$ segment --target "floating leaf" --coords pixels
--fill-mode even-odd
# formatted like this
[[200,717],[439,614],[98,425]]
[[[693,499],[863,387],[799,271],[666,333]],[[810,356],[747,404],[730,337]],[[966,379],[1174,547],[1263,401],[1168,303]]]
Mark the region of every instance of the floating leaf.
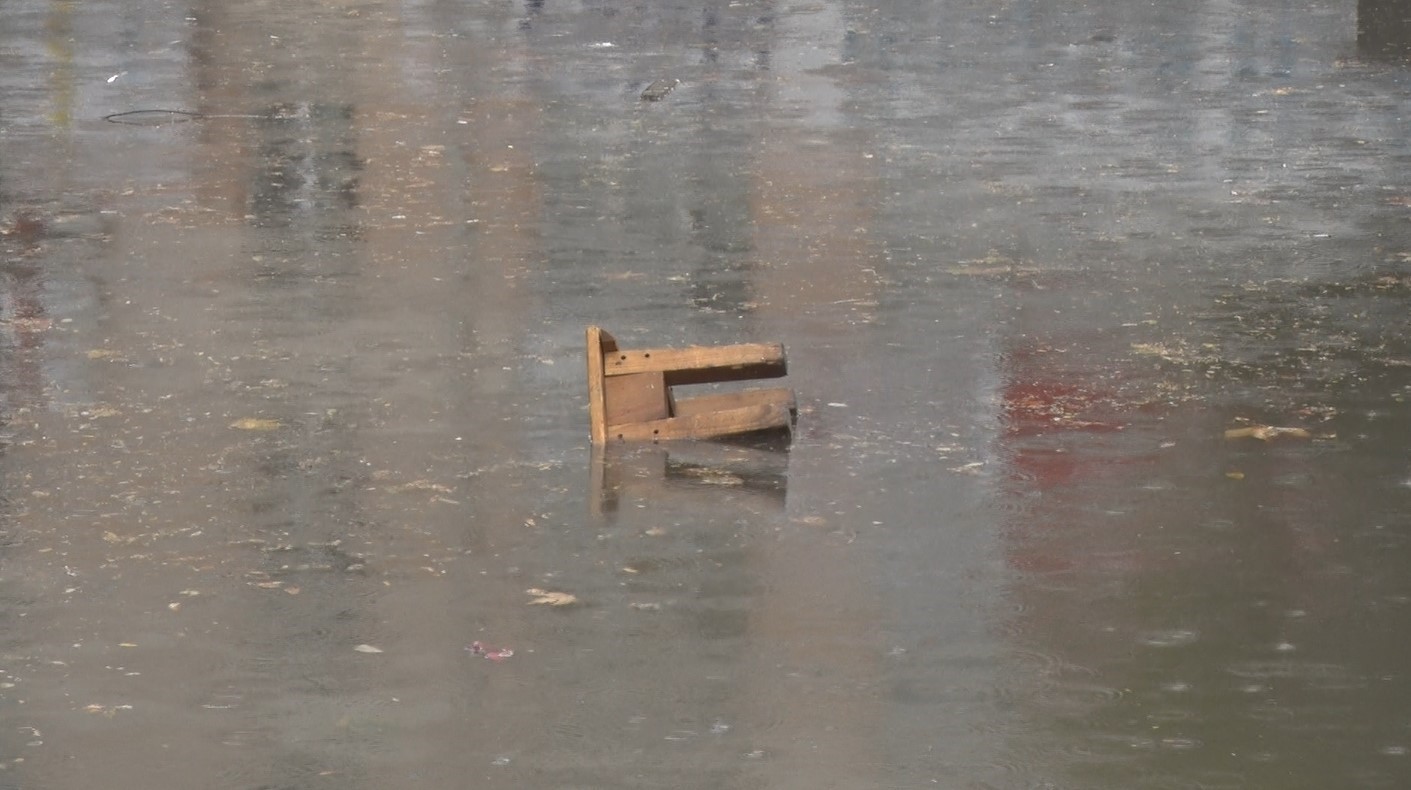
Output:
[[353,648],[356,652],[376,654],[385,652],[382,649],[368,644],[360,644]]
[[550,591],[537,588],[526,589],[527,594],[535,598],[528,603],[532,605],[565,606],[578,603],[578,598],[570,593]]
[[272,419],[258,418],[251,418],[247,417],[232,422],[229,427],[235,429],[251,431],[271,431],[279,429],[281,425],[280,421]]

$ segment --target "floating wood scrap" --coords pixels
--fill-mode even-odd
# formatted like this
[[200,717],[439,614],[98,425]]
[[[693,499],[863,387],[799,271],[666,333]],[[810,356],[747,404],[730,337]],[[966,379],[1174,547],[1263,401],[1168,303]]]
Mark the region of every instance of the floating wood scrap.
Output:
[[707,394],[678,400],[671,389],[676,386],[780,377],[786,374],[785,350],[781,344],[743,344],[709,347],[621,349],[611,334],[593,325],[586,332],[590,422],[593,443],[602,444],[610,440],[637,441],[714,438],[773,429],[788,429],[796,412],[795,394],[788,388],[757,389]]

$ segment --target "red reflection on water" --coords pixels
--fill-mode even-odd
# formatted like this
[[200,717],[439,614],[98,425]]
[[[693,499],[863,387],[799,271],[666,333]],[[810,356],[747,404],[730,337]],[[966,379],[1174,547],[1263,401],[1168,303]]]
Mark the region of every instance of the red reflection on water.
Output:
[[[1112,370],[1073,368],[1077,359],[1049,346],[1023,343],[1004,355],[1001,392],[1002,446],[1008,494],[1021,504],[1032,497],[1034,505],[1020,507],[1019,527],[1007,553],[1011,567],[1030,573],[1053,573],[1079,569],[1130,570],[1141,564],[1128,548],[1125,535],[1111,535],[1114,541],[1094,543],[1093,536],[1106,534],[1106,530],[1094,532],[1090,523],[1076,523],[1074,518],[1087,518],[1095,508],[1091,498],[1102,492],[1121,490],[1129,484],[1134,464],[1148,466],[1156,460],[1149,454],[1136,456],[1103,436],[1114,437],[1126,428],[1137,406],[1125,403],[1120,393],[1131,386]],[[1059,538],[1055,530],[1077,530],[1081,536]]]
[[1079,374],[1065,371],[1048,361],[1055,352],[1052,348],[1026,345],[1004,354],[1004,384],[1001,390],[1004,445],[1011,451],[1005,455],[1010,461],[1012,479],[1031,483],[1041,489],[1057,487],[1093,473],[1094,468],[1113,463],[1100,455],[1073,454],[1024,440],[1067,432],[1103,433],[1121,431],[1126,425],[1121,419],[1119,400],[1112,385],[1074,382],[1109,382],[1112,376],[1102,370]]

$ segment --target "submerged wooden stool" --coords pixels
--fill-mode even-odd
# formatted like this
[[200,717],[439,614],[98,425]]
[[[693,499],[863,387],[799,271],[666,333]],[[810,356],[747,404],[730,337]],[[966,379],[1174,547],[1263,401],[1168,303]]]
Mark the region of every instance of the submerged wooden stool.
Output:
[[602,444],[611,440],[644,441],[719,437],[790,427],[796,410],[794,394],[789,388],[758,389],[708,394],[678,400],[671,389],[676,386],[780,377],[786,374],[785,352],[781,344],[744,344],[708,347],[621,349],[610,333],[592,325],[586,333],[590,423],[593,443]]

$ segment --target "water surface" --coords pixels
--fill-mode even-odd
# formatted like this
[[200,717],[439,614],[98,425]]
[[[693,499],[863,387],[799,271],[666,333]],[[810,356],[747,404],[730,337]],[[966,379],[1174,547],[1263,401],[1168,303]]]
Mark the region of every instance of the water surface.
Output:
[[[1411,776],[1410,510],[1411,274],[1410,76],[1374,2],[911,2],[497,3],[140,3],[0,0],[0,788],[646,787],[1254,788],[1403,787]],[[589,448],[582,340],[591,322],[633,345],[784,341],[801,411],[791,443]],[[638,98],[658,78],[681,82],[659,102]],[[557,608],[529,590],[575,597]]]

